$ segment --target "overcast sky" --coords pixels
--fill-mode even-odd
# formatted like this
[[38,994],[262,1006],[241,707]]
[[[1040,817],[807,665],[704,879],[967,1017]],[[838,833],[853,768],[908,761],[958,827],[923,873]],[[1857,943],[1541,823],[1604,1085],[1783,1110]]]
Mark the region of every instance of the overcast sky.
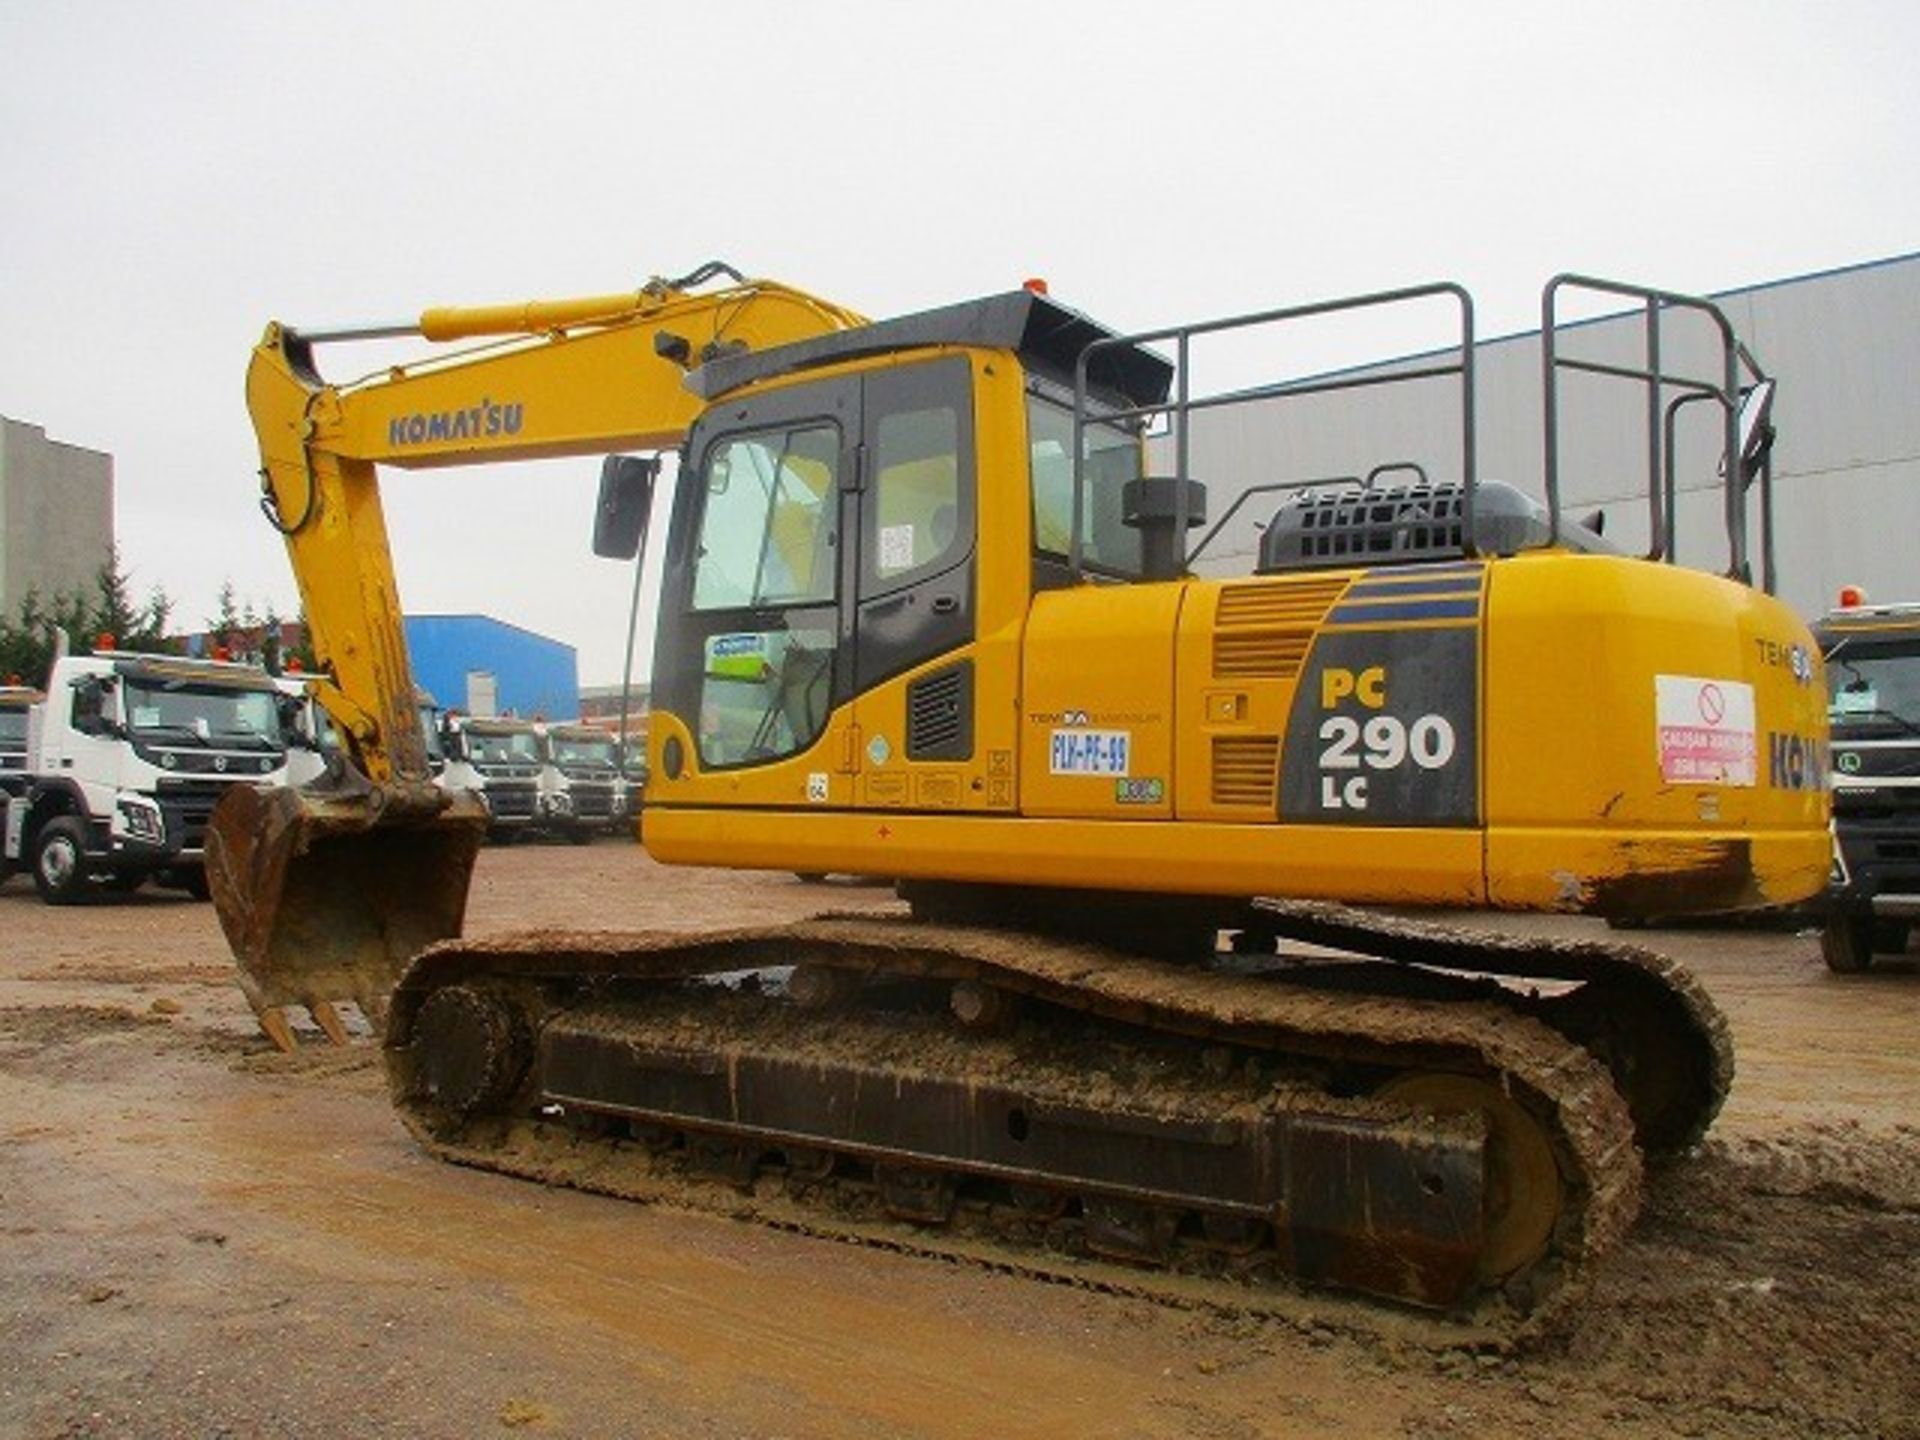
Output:
[[[426,306],[606,292],[718,257],[881,317],[1004,289],[1041,274],[1058,298],[1124,330],[1447,277],[1475,290],[1484,334],[1531,328],[1544,279],[1569,268],[1694,291],[1723,289],[1919,249],[1920,4],[1894,3],[1180,3],[580,4],[0,3],[0,412],[116,458],[118,540],[140,590],[163,585],[189,625],[212,613],[220,583],[292,613],[295,592],[281,544],[255,510],[257,455],[241,396],[247,353],[270,317],[302,325],[413,317]],[[577,645],[583,684],[619,679],[630,573],[587,552],[595,462],[389,476],[383,492],[408,611],[489,613]]]

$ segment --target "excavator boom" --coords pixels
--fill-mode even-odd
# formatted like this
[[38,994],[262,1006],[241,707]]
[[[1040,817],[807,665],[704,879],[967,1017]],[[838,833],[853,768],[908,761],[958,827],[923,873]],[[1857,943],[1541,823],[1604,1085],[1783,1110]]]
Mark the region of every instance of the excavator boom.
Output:
[[[858,314],[790,287],[711,264],[677,280],[656,280],[631,293],[511,305],[427,310],[416,323],[312,331],[270,323],[249,367],[246,395],[261,449],[262,508],[285,540],[321,671],[313,689],[343,738],[340,762],[314,789],[242,796],[216,816],[208,842],[208,878],[247,992],[268,1034],[285,1047],[293,1042],[281,1007],[304,1004],[330,1036],[342,1033],[332,1002],[351,999],[376,1016],[401,964],[425,943],[458,933],[476,849],[487,820],[482,805],[433,786],[416,703],[376,467],[421,468],[671,447],[679,443],[704,403],[683,382],[696,365],[865,323]],[[331,342],[407,337],[477,344],[335,386],[318,375],[315,348]]]

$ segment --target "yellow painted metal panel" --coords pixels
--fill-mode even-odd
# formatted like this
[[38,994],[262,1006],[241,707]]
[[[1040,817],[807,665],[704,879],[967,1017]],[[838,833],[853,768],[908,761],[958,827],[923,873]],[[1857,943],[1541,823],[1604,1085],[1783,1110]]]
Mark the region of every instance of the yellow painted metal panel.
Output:
[[1036,595],[1027,625],[1023,669],[1020,804],[1024,815],[1101,816],[1132,820],[1170,818],[1175,787],[1173,670],[1175,627],[1185,585],[1169,582],[1123,586],[1090,584]]
[[1479,831],[1380,827],[1363,831],[1274,825],[1142,824],[1121,821],[901,814],[783,813],[652,808],[645,819],[648,850],[664,862],[1054,887],[1220,895],[1274,894],[1365,902],[1458,906],[1478,904]]
[[[1649,876],[1700,864],[1709,850],[1724,867],[1729,847],[1750,843],[1754,885],[1775,903],[1801,899],[1818,889],[1825,872],[1825,696],[1817,650],[1805,624],[1782,603],[1744,586],[1691,570],[1616,556],[1526,554],[1492,566],[1486,638],[1486,819],[1490,828],[1489,889],[1497,904],[1537,904],[1564,893],[1629,892]],[[1686,753],[1689,742],[1718,742],[1743,763],[1721,770]],[[1705,711],[1692,717],[1673,713],[1691,697]]]

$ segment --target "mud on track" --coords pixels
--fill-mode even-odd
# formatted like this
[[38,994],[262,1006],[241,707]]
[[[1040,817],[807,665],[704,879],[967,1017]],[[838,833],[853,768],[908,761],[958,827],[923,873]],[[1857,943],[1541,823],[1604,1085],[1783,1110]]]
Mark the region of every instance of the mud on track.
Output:
[[[162,893],[71,911],[47,910],[17,878],[0,897],[0,1435],[616,1434],[698,1436],[1504,1434],[1920,1435],[1920,1043],[1920,971],[1830,978],[1808,937],[1692,931],[1637,936],[1694,964],[1733,1019],[1740,1068],[1730,1102],[1703,1152],[1652,1177],[1647,1213],[1579,1316],[1547,1345],[1520,1356],[1434,1348],[1390,1324],[1355,1329],[1336,1305],[1283,1318],[1226,1315],[535,1186],[426,1161],[389,1114],[371,1048],[276,1056],[252,1033],[209,908]],[[483,852],[469,925],[474,932],[574,924],[692,929],[891,904],[885,889],[803,887],[789,877],[665,871],[611,840],[588,848],[522,846]],[[1583,922],[1552,919],[1536,928],[1588,934]]]

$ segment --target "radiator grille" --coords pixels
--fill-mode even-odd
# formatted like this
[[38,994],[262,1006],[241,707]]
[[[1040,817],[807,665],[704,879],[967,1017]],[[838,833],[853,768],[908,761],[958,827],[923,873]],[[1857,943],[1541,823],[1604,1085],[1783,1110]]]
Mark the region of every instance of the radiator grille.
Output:
[[1348,583],[1343,577],[1296,584],[1244,584],[1223,587],[1216,611],[1213,669],[1216,678],[1253,677],[1292,679],[1298,674],[1317,629]]
[[1277,736],[1215,736],[1212,743],[1212,801],[1217,805],[1260,807],[1266,810],[1277,810],[1277,766],[1280,742]]
[[907,758],[911,760],[963,760],[971,757],[972,663],[967,661],[911,682],[907,694]]

